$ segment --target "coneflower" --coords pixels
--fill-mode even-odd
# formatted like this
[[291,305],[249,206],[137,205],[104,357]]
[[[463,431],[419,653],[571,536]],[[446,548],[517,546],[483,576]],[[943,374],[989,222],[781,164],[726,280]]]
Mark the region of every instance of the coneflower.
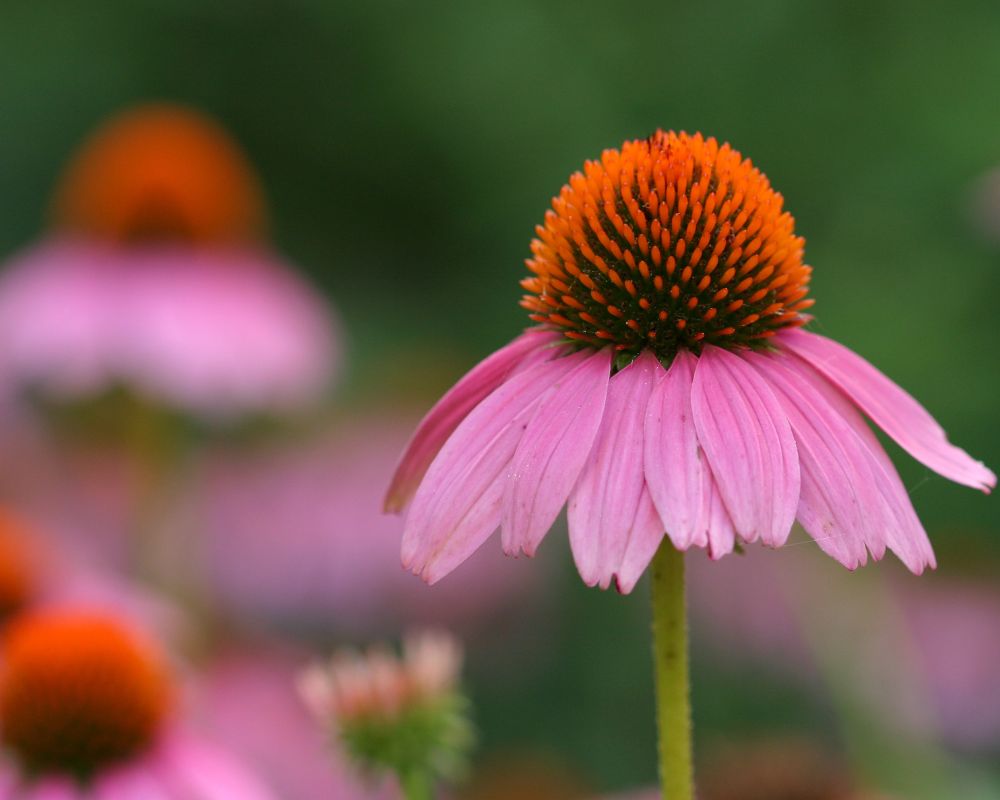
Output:
[[4,797],[14,800],[81,800],[98,797],[107,800],[131,800],[145,796],[173,800],[272,800],[272,794],[239,761],[177,723],[174,686],[163,658],[149,642],[108,613],[66,608],[29,613],[12,622],[4,635],[0,657],[0,744],[9,756],[0,769],[0,784]]
[[406,800],[428,800],[435,795],[434,787],[441,779],[454,778],[464,769],[466,753],[472,742],[472,730],[466,716],[466,701],[458,686],[463,654],[459,641],[445,632],[421,631],[410,635],[404,642],[401,657],[386,647],[372,647],[364,654],[346,649],[334,654],[327,665],[314,665],[301,676],[300,691],[319,721],[328,727],[349,759],[364,772],[375,777],[388,773],[397,777]]
[[915,574],[934,564],[933,551],[898,475],[863,414],[923,464],[954,481],[987,491],[995,485],[994,473],[948,442],[942,429],[914,399],[859,356],[830,339],[803,330],[811,268],[803,262],[804,242],[767,178],[737,151],[710,138],[661,131],[604,153],[571,177],[536,230],[522,304],[537,324],[469,372],[423,419],[397,469],[385,504],[390,511],[409,507],[402,548],[404,565],[433,584],[461,563],[500,527],[505,552],[532,554],[567,503],[570,544],[584,582],[629,592],[652,560],[662,779],[666,799],[692,797],[682,552],[696,545],[718,559],[744,542],[783,546],[796,518],[822,549],[851,570],[891,548]]
[[122,386],[153,402],[197,416],[213,418],[294,410],[317,401],[329,384],[340,349],[328,306],[268,243],[264,196],[251,164],[228,134],[214,121],[188,108],[154,103],[127,110],[101,126],[72,159],[55,192],[49,231],[36,243],[9,261],[0,282],[0,378],[58,401],[85,398]]

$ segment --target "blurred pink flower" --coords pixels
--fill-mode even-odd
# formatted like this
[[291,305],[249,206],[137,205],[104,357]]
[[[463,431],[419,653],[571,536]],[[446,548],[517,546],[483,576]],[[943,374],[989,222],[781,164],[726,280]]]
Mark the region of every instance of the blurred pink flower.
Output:
[[314,664],[302,673],[299,682],[300,693],[316,717],[329,726],[344,726],[360,719],[371,718],[388,719],[403,716],[408,707],[435,703],[441,697],[452,694],[457,690],[463,658],[461,642],[445,632],[419,631],[406,636],[400,656],[383,646],[373,646],[364,653],[353,650],[339,650],[324,664]]
[[207,666],[197,683],[196,698],[201,728],[214,739],[222,741],[254,765],[278,797],[299,800],[373,800],[397,796],[393,787],[377,787],[363,781],[344,764],[331,739],[311,715],[295,688],[296,677],[305,659],[273,648],[228,652]]
[[339,749],[365,776],[395,776],[407,797],[428,797],[434,785],[463,776],[467,770],[468,755],[476,737],[468,718],[468,702],[458,687],[464,654],[461,643],[447,631],[416,630],[406,633],[400,654],[384,642],[370,646],[363,652],[353,648],[339,648],[326,663],[314,663],[302,671],[297,682],[300,693],[319,723],[328,731]]
[[277,800],[246,764],[219,745],[190,730],[176,712],[174,685],[158,648],[127,624],[112,615],[75,607],[29,613],[15,620],[4,634],[0,680],[0,708],[5,722],[0,737],[10,757],[0,768],[0,798],[8,800],[136,800],[139,796],[169,800]]
[[916,584],[901,574],[846,578],[807,546],[789,548],[766,559],[753,552],[733,563],[691,562],[691,606],[700,636],[714,649],[737,650],[789,679],[817,684],[820,674],[832,670],[844,686],[833,687],[836,692],[848,688],[887,727],[925,738],[941,738],[955,746],[971,749],[992,748],[1000,737],[1000,696],[995,690],[1000,663],[1000,590],[985,582],[934,575]]
[[327,304],[263,242],[263,203],[255,176],[234,143],[213,122],[183,108],[152,105],[120,115],[97,132],[71,164],[56,196],[54,231],[11,260],[0,280],[0,376],[13,384],[34,388],[60,399],[73,399],[121,385],[169,406],[210,417],[228,417],[255,411],[288,411],[316,401],[330,383],[339,353],[338,336]]
[[0,414],[0,446],[7,457],[0,460],[0,490],[9,505],[31,524],[34,533],[55,541],[60,549],[85,560],[99,560],[104,564],[121,565],[124,561],[141,474],[136,461],[117,448],[55,437],[37,412],[21,406]]
[[995,749],[1000,739],[1000,611],[1000,589],[995,582],[953,579],[934,580],[926,586],[901,585],[896,588],[899,607],[918,660],[918,666],[928,691],[939,732],[951,743],[969,749]]
[[280,800],[280,796],[272,793],[240,762],[219,746],[185,733],[173,732],[165,736],[155,750],[136,762],[108,769],[87,786],[82,786],[73,779],[55,776],[42,777],[29,783],[9,769],[0,768],[0,800],[137,800],[142,797],[163,800]]
[[335,631],[367,635],[397,632],[414,624],[440,624],[481,631],[492,623],[510,617],[512,606],[538,604],[545,581],[544,570],[532,570],[495,552],[480,552],[471,559],[470,568],[431,590],[403,570],[398,559],[402,525],[399,519],[381,514],[382,483],[406,437],[407,425],[392,418],[373,417],[343,424],[308,444],[287,444],[257,453],[220,452],[210,457],[199,480],[198,514],[203,520],[209,588],[227,608],[248,617],[316,633]]
[[10,262],[0,281],[0,335],[6,343],[0,362],[0,372],[8,380],[41,390],[61,400],[89,396],[120,383],[171,406],[212,416],[229,416],[253,411],[294,409],[315,400],[329,384],[338,353],[331,320],[324,302],[268,249],[243,247],[192,248],[181,245],[118,245],[78,239],[61,238],[44,242]]

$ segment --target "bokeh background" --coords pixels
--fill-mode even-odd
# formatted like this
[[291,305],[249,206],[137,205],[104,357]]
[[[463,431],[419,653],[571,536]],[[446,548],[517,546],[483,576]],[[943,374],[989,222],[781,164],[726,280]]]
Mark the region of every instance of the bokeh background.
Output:
[[[227,643],[240,650],[291,648],[296,655],[400,633],[416,594],[451,591],[446,602],[420,601],[422,621],[443,620],[467,637],[467,681],[481,738],[469,796],[519,796],[493,785],[520,771],[554,798],[651,786],[655,778],[646,586],[627,598],[582,587],[561,531],[548,538],[538,563],[501,564],[509,584],[493,602],[477,600],[478,582],[396,595],[395,524],[378,521],[375,506],[406,428],[459,374],[525,326],[518,284],[534,226],[567,176],[601,149],[664,127],[704,132],[729,141],[763,168],[795,216],[814,272],[815,328],[849,344],[918,396],[958,442],[996,469],[1000,461],[997,415],[1000,268],[1000,6],[990,2],[722,2],[629,6],[580,0],[403,3],[118,1],[93,4],[11,1],[0,12],[0,250],[5,258],[41,234],[54,183],[80,140],[111,113],[149,99],[186,103],[216,117],[242,144],[261,176],[268,197],[273,241],[337,309],[345,338],[346,370],[319,413],[253,436],[201,435],[183,469],[184,507],[225,489],[236,506],[269,472],[274,449],[308,475],[252,541],[324,525],[388,566],[337,598],[255,599],[256,579],[231,588]],[[1000,798],[1000,585],[1000,504],[941,479],[892,450],[938,553],[938,572],[916,579],[891,560],[848,576],[807,543],[714,564],[693,554],[695,730],[702,773],[744,773],[761,764],[779,773],[814,758],[855,786],[896,798]],[[113,527],[104,470],[58,467],[4,471],[3,497],[16,511],[74,540],[74,525]],[[228,560],[243,559],[242,524],[228,521],[224,544],[186,546],[181,564],[210,585]],[[306,570],[290,557],[274,563],[266,590],[277,596]],[[363,469],[367,490],[338,491],[370,446],[392,452]],[[320,532],[302,533],[298,553],[336,559]],[[219,460],[237,468],[226,489],[212,482]],[[98,458],[101,431],[93,431],[85,459]]]

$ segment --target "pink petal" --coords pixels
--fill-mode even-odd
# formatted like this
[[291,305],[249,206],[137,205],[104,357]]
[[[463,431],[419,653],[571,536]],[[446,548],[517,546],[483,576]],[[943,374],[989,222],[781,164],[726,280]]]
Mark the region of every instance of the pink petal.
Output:
[[[0,769],[0,800],[18,800],[25,794],[18,785],[19,780],[8,764],[8,769]],[[66,796],[64,793],[64,800],[75,800],[73,795]]]
[[653,354],[644,352],[628,366],[611,378],[601,427],[589,459],[570,498],[568,512],[570,540],[577,567],[585,583],[607,588],[615,574],[620,572],[631,538],[636,534],[646,537],[648,530],[635,530],[645,483],[643,474],[644,422],[650,394],[662,368]]
[[339,335],[325,300],[275,254],[261,248],[226,247],[198,248],[166,245],[116,248],[116,270],[115,298],[122,304],[115,316],[118,338],[107,345],[116,348],[121,376],[130,385],[179,406],[221,419],[261,409],[290,411],[315,403],[326,392],[340,359]]
[[96,800],[173,800],[177,795],[167,789],[164,783],[146,763],[147,758],[135,764],[129,764],[104,773],[95,782],[88,796]]
[[886,520],[885,539],[888,546],[913,573],[919,574],[928,566],[933,568],[936,564],[931,544],[891,460],[872,430],[846,396],[817,371],[811,364],[797,357],[789,359],[789,365],[824,398],[855,434],[856,441],[852,446],[859,448],[862,456],[867,459],[875,488],[884,506],[883,514]]
[[400,512],[412,497],[432,461],[448,438],[471,411],[520,367],[523,368],[539,359],[547,359],[557,354],[549,345],[558,340],[558,335],[531,329],[482,361],[455,384],[427,414],[417,427],[397,467],[385,499],[385,511]]
[[647,486],[642,492],[629,538],[616,577],[616,587],[620,593],[627,594],[631,592],[651,561],[664,537],[663,523],[654,505]]
[[438,453],[417,491],[404,528],[402,555],[404,565],[432,584],[472,554],[499,525],[506,472],[518,445],[542,397],[551,392],[559,380],[586,357],[583,352],[538,364],[512,377],[484,400],[462,422]]
[[0,280],[0,371],[2,380],[38,384],[47,391],[72,396],[94,393],[120,381],[184,409],[221,419],[249,411],[270,410],[287,411],[316,401],[328,388],[340,356],[339,332],[325,301],[276,255],[257,247],[118,246],[75,238],[50,237],[11,261]]
[[120,274],[106,265],[113,251],[105,247],[80,246],[75,242],[47,239],[10,259],[0,274],[0,340],[4,343],[0,353],[0,375],[5,385],[27,384],[40,385],[47,391],[70,397],[96,392],[116,377],[116,365],[110,353],[119,314]]
[[270,790],[265,787],[254,774],[238,760],[226,752],[188,735],[178,737],[159,757],[160,763],[156,765],[161,779],[171,790],[170,797],[187,800],[277,800]]
[[865,360],[839,343],[821,336],[801,330],[783,332],[775,341],[806,360],[844,392],[881,428],[912,456],[931,469],[956,482],[988,492],[996,485],[996,476],[980,462],[973,459],[966,453],[948,442],[944,431],[933,418],[916,400]]
[[521,550],[531,557],[559,514],[580,474],[590,453],[603,416],[610,375],[612,350],[608,348],[588,357],[560,382],[559,386],[543,401],[520,441],[514,456],[503,502],[503,544],[506,554],[515,555]]
[[767,384],[756,371],[738,356],[716,347],[706,346],[700,356],[692,387],[692,408],[699,441],[705,452],[723,500],[740,537],[748,543],[760,538],[764,544],[775,547],[782,545],[788,537],[798,504],[800,484],[799,464],[794,439],[787,418]]
[[706,530],[709,558],[717,560],[732,552],[735,546],[736,536],[735,526],[722,498],[718,485],[710,470],[706,470],[705,492],[707,497],[706,521],[702,523]]
[[885,547],[884,535],[888,523],[865,451],[848,423],[822,396],[788,364],[797,360],[786,356],[749,353],[744,356],[768,381],[789,419],[795,438],[801,466],[801,489],[797,518],[822,549],[850,570],[867,561],[866,544],[879,559]]
[[710,480],[704,454],[698,443],[691,407],[691,388],[698,359],[688,351],[682,350],[677,353],[664,379],[658,382],[651,394],[645,424],[644,473],[651,496],[667,533],[678,549],[685,550],[692,545],[705,546],[707,542],[707,505],[706,488]]
[[5,787],[9,793],[0,794],[0,798],[12,800],[83,800],[84,793],[75,782],[65,778],[43,778],[23,789],[10,787]]

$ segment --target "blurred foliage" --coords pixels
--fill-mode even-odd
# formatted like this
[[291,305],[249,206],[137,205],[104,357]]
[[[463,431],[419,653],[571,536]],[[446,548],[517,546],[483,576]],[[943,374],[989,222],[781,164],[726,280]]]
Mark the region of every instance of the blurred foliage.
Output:
[[[127,104],[156,97],[189,103],[217,115],[250,152],[270,194],[275,239],[329,294],[345,318],[353,362],[346,396],[425,405],[427,397],[526,323],[516,304],[532,229],[569,173],[602,149],[662,127],[699,130],[730,141],[763,168],[795,214],[815,270],[816,326],[870,358],[924,401],[956,440],[995,467],[1000,463],[1000,429],[994,421],[1000,378],[994,347],[1000,333],[1000,253],[975,236],[967,217],[970,183],[1000,162],[1000,6],[993,0],[932,4],[882,0],[830,3],[777,0],[622,5],[591,0],[430,2],[115,0],[94,4],[8,0],[0,15],[0,251],[7,254],[39,234],[52,184],[75,145],[103,117]],[[557,661],[532,670],[512,659],[514,674],[477,684],[475,692],[486,747],[526,740],[556,750],[584,767],[597,786],[621,786],[653,780],[652,696],[642,587],[627,599],[586,590],[567,570],[561,623],[550,645]],[[780,729],[836,732],[828,710],[729,664],[710,663],[701,655],[694,668],[698,739]],[[900,458],[902,472],[937,547],[942,570],[976,569],[993,575],[1000,551],[1000,506]],[[557,534],[547,548],[566,548]]]

